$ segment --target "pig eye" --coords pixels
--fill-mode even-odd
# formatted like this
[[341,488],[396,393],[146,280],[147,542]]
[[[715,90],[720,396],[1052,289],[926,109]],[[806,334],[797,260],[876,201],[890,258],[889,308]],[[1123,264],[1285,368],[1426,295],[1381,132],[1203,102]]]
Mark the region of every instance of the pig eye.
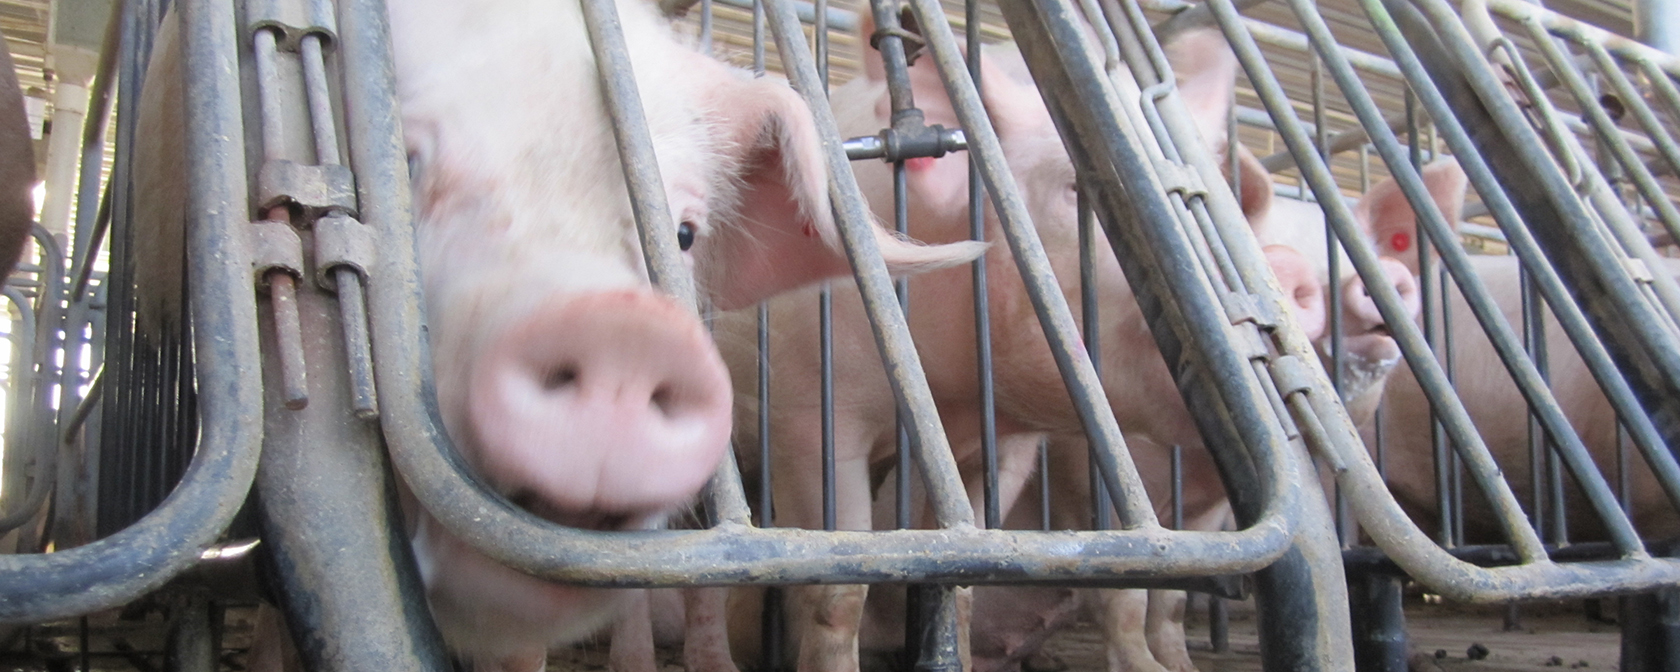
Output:
[[677,235],[677,240],[682,251],[688,251],[695,242],[696,232],[695,224],[685,221],[679,224]]

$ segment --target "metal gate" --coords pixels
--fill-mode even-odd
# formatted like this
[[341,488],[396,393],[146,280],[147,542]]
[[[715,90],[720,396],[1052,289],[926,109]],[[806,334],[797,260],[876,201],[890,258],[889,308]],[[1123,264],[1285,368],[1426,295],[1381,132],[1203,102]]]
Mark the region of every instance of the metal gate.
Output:
[[[390,466],[445,527],[483,553],[540,578],[605,587],[893,582],[923,584],[916,665],[958,670],[957,585],[1211,586],[1206,577],[1253,573],[1268,669],[1350,669],[1355,656],[1336,520],[1312,478],[1307,449],[1334,474],[1347,510],[1392,566],[1446,597],[1480,602],[1646,591],[1680,584],[1680,564],[1648,549],[1547,387],[1544,353],[1530,354],[1495,305],[1420,176],[1419,108],[1465,172],[1532,286],[1575,345],[1673,507],[1680,506],[1680,472],[1672,451],[1680,402],[1679,287],[1661,269],[1648,221],[1680,240],[1680,219],[1668,197],[1680,160],[1667,124],[1680,123],[1680,60],[1522,2],[1465,3],[1461,15],[1439,0],[1361,0],[1357,20],[1389,50],[1388,58],[1344,48],[1310,0],[1260,8],[1294,29],[1241,17],[1231,0],[1193,6],[1052,0],[1002,4],[1005,19],[1078,170],[1082,198],[1102,228],[1223,479],[1239,523],[1237,532],[1178,531],[1158,520],[1097,373],[1099,334],[1079,332],[944,8],[932,0],[873,4],[878,48],[901,87],[907,40],[924,41],[962,126],[960,137],[916,123],[885,129],[878,141],[842,138],[826,103],[828,7],[817,3],[815,49],[804,39],[796,2],[764,1],[754,22],[757,47],[774,39],[783,70],[817,115],[843,238],[890,380],[901,422],[898,477],[922,479],[939,529],[862,532],[768,527],[770,482],[754,482],[755,503],[730,459],[703,493],[699,529],[604,533],[559,528],[518,509],[469,475],[437,420],[422,332],[417,274],[412,249],[407,173],[397,121],[383,3],[179,0],[192,194],[187,276],[192,328],[156,342],[135,327],[126,167],[135,130],[118,122],[118,164],[104,208],[85,171],[75,255],[44,270],[31,378],[15,375],[12,390],[35,389],[31,429],[7,431],[36,449],[34,486],[7,519],[33,516],[48,483],[57,483],[51,552],[0,557],[0,621],[30,624],[130,603],[190,570],[238,556],[252,521],[228,530],[254,482],[270,577],[299,638],[358,643],[354,651],[305,653],[311,666],[445,667],[398,522]],[[970,213],[995,212],[1016,269],[977,264],[973,274],[1019,273],[1091,446],[1092,471],[1112,500],[1117,530],[1007,531],[996,495],[995,427],[981,430],[992,486],[975,520],[893,282],[870,241],[870,217],[847,159],[904,161],[961,147],[972,158]],[[1444,519],[1452,521],[1459,464],[1497,510],[1507,546],[1464,547],[1462,530],[1433,537],[1410,521],[1388,492],[1313,343],[1295,324],[1219,162],[1199,142],[1156,36],[1216,24],[1231,44],[1266,115],[1235,115],[1273,130],[1286,147],[1271,164],[1295,164],[1374,299],[1437,415]],[[1548,453],[1571,475],[1604,525],[1609,544],[1578,544],[1537,530],[1483,442],[1426,337],[1387,282],[1325,157],[1370,143],[1420,217],[1417,239],[1437,250],[1442,271],[1422,254],[1425,283],[1451,276],[1521,389]],[[661,193],[612,1],[582,0],[619,135],[633,200],[644,204]],[[160,6],[137,0],[124,4],[120,54],[99,81],[119,80],[120,119],[131,123]],[[1313,52],[1315,143],[1259,45]],[[667,293],[695,301],[668,222],[638,221],[651,274]],[[199,571],[169,592],[180,625],[203,625],[216,598]],[[1355,69],[1405,82],[1408,115],[1386,117]],[[181,666],[210,667],[209,628],[178,627]],[[1141,90],[1143,128],[1120,105],[1112,74],[1124,68]],[[99,211],[112,217],[110,275],[91,273],[101,240]],[[54,474],[51,460],[83,431],[74,474]],[[1398,585],[1379,567],[1372,593],[1396,608]],[[350,152],[321,151],[315,166],[294,161],[300,141]],[[967,8],[968,53],[980,52],[979,8]],[[313,327],[345,335],[336,345],[302,345]],[[1345,133],[1332,140],[1324,109],[1346,110]],[[1583,78],[1575,50],[1590,58],[1606,90]],[[1608,149],[1598,163],[1581,145],[1587,131]],[[268,219],[275,203],[293,204],[290,224]],[[1352,549],[1350,567],[1371,567],[1374,551]],[[1323,73],[1342,91],[1339,103],[1325,103]],[[1149,12],[1173,14],[1152,30]],[[1538,335],[1539,310],[1522,329]]]

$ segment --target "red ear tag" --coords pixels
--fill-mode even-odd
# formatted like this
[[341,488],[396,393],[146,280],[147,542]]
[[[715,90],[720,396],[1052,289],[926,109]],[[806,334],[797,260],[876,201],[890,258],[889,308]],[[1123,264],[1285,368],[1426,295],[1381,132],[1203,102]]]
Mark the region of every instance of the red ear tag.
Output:
[[1392,249],[1398,252],[1406,252],[1411,246],[1411,238],[1409,234],[1402,232],[1393,234],[1390,243]]
[[923,157],[919,158],[913,158],[905,160],[905,165],[908,170],[917,172],[930,170],[934,165],[936,159],[932,157]]

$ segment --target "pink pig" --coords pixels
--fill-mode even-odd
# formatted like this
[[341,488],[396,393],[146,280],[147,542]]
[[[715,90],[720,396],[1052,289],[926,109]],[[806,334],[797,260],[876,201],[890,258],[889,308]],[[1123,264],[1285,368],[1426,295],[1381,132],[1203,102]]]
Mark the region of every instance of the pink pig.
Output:
[[[731,421],[731,383],[716,347],[692,309],[649,287],[590,40],[577,2],[489,0],[409,0],[389,5],[395,72],[411,172],[419,255],[438,400],[444,426],[466,462],[493,488],[539,517],[568,526],[600,530],[650,528],[691,501],[727,451]],[[704,296],[721,309],[737,308],[850,269],[829,209],[825,166],[809,108],[784,82],[753,77],[689,49],[647,2],[617,3],[679,240]],[[634,592],[555,585],[524,575],[477,553],[409,500],[414,546],[433,613],[450,648],[477,669],[541,670],[548,646],[586,636],[603,625]],[[141,134],[137,188],[144,196],[137,224],[161,232],[141,255],[178,249],[184,185],[180,179],[179,58],[171,17],[165,24],[142,105],[153,133]],[[977,243],[924,248],[878,228],[877,241],[892,272],[906,273],[962,263],[980,253]],[[149,324],[174,319],[180,278],[161,273],[142,281],[157,289],[144,306]]]

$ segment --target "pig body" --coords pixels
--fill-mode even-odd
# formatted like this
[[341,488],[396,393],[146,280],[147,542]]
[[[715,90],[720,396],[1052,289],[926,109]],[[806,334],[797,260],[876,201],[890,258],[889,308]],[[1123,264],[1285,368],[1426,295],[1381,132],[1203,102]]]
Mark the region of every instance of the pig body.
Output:
[[31,233],[34,222],[34,204],[31,191],[36,181],[33,148],[24,102],[23,92],[18,83],[12,58],[4,38],[0,36],[0,279],[7,277],[15,266]]
[[[695,313],[649,287],[608,114],[580,7],[575,3],[492,0],[408,0],[389,7],[394,69],[409,161],[417,241],[438,404],[444,426],[466,463],[500,493],[537,516],[562,525],[601,530],[648,528],[691,501],[728,449],[730,383],[716,348]],[[848,270],[827,202],[827,177],[809,110],[785,84],[736,70],[687,48],[647,3],[625,1],[618,8],[677,235],[705,298],[727,309]],[[630,593],[550,584],[497,564],[455,537],[413,501],[405,501],[414,547],[434,615],[451,649],[477,669],[540,670],[548,646],[590,634],[610,619]],[[179,251],[184,193],[179,54],[172,15],[159,36],[143,107],[136,171],[137,225],[160,233],[141,238],[141,327],[155,329],[179,319],[179,265],[155,262]],[[876,231],[890,269],[902,273],[968,261],[978,252],[971,246],[940,248],[915,245]]]
[[[1451,327],[1456,392],[1525,510],[1533,500],[1526,405],[1455,285],[1450,291]],[[1386,481],[1399,503],[1426,529],[1438,520],[1428,402],[1409,369],[1398,373],[1384,392],[1382,416]],[[1617,460],[1616,415],[1552,313],[1547,309],[1545,326],[1550,386],[1565,415],[1612,486],[1616,487]],[[1680,520],[1638,452],[1629,441],[1629,508],[1637,530],[1647,538],[1668,538],[1680,533]],[[1473,266],[1513,327],[1520,329],[1522,314],[1518,259],[1511,256],[1472,256]],[[1566,478],[1568,527],[1571,541],[1604,540],[1603,527],[1570,478]],[[1496,518],[1480,495],[1465,495],[1465,538],[1468,543],[1498,543],[1504,539]],[[1376,446],[1374,421],[1362,429],[1367,446]],[[1680,277],[1680,260],[1668,260],[1661,272]]]

